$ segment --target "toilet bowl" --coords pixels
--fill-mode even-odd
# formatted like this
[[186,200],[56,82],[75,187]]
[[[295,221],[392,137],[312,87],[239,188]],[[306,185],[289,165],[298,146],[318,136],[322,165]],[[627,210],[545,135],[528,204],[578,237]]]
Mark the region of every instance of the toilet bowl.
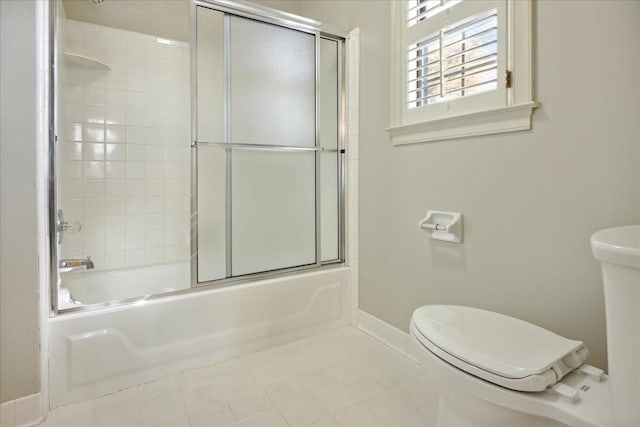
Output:
[[427,305],[415,310],[411,322],[411,336],[421,362],[439,391],[439,426],[605,426],[610,418],[608,377],[600,370],[583,363],[589,353],[581,342],[566,339],[542,328],[508,316],[469,307],[442,305]]
[[607,325],[610,378],[600,370],[584,363],[589,353],[582,342],[567,339],[544,329],[515,318],[476,308],[446,305],[427,305],[414,310],[410,329],[412,342],[423,366],[438,389],[440,395],[438,426],[591,426],[638,427],[640,423],[640,225],[603,230],[594,234],[591,239],[593,254],[602,264]]

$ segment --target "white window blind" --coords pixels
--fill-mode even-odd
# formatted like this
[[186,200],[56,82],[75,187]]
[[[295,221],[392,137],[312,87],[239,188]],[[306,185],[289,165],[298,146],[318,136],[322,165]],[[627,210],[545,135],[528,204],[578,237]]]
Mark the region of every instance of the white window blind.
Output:
[[393,104],[390,131],[394,145],[514,131],[531,128],[531,112],[538,105],[533,99],[531,40],[532,41],[531,0],[400,0],[391,2],[396,30],[393,34],[392,53],[393,62],[392,79]]
[[454,5],[461,2],[463,0],[408,0],[407,11],[407,18],[408,26],[410,27],[453,6]]
[[[499,26],[504,25],[505,1],[457,0],[407,0],[407,18],[405,66],[406,85],[405,90],[405,107],[411,115],[418,113],[411,110],[426,110],[432,118],[445,114],[453,108],[462,112],[477,109],[480,102],[496,107],[505,104],[504,76],[505,70],[504,30]],[[469,98],[483,93],[485,100],[467,100],[455,106],[449,105],[444,112],[442,108],[434,108],[435,104]]]
[[408,108],[414,108],[443,101],[476,94],[496,89],[498,60],[497,55],[497,9],[492,9],[457,22],[414,44],[409,45],[407,56],[407,94]]

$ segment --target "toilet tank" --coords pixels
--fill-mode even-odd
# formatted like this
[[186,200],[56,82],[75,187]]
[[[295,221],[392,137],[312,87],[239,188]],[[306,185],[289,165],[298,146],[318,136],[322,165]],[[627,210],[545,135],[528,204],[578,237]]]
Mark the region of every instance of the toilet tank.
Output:
[[593,256],[601,262],[605,301],[608,358],[609,362],[609,381],[611,392],[612,426],[640,426],[640,255],[640,224],[607,229],[596,232],[591,238]]

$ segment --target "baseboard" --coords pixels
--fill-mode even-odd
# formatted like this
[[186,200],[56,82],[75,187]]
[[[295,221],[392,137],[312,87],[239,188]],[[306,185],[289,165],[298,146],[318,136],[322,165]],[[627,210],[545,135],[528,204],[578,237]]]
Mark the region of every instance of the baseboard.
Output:
[[0,427],[26,427],[36,425],[42,421],[45,415],[42,411],[46,406],[42,404],[43,394],[37,393],[0,404]]
[[411,335],[362,310],[359,309],[357,325],[359,329],[405,356],[418,364],[420,359],[417,345],[411,337]]

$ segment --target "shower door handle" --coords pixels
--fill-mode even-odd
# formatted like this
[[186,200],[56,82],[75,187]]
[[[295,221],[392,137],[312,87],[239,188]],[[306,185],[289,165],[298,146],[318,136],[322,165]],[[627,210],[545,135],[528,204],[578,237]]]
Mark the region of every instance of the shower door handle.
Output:
[[64,236],[64,232],[68,231],[69,232],[77,232],[82,229],[81,222],[73,220],[71,221],[65,221],[64,218],[63,209],[59,209],[57,217],[57,240],[58,244],[61,244]]

